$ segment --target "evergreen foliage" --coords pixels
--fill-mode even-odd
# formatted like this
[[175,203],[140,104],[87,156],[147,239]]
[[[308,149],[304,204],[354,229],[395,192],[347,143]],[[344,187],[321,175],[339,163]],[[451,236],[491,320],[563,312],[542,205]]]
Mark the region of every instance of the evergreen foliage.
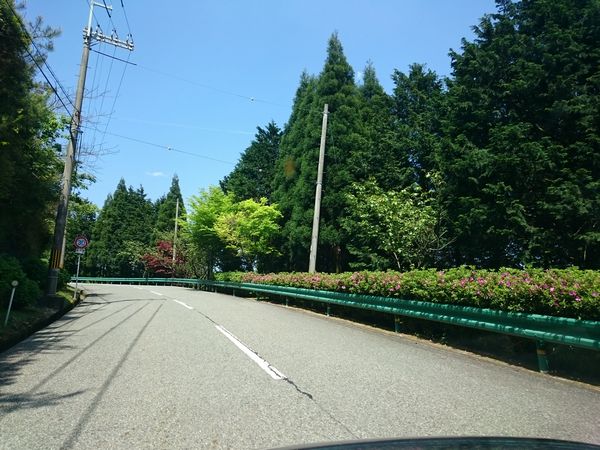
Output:
[[422,64],[412,64],[406,74],[398,70],[393,72],[394,89],[391,96],[383,90],[370,63],[365,67],[362,84],[357,86],[337,35],[330,37],[324,68],[318,76],[302,73],[289,121],[284,128],[272,183],[273,200],[279,205],[285,221],[279,238],[280,264],[275,270],[306,270],[311,233],[322,111],[324,103],[330,104],[317,267],[318,271],[335,272],[353,267],[386,267],[383,241],[357,232],[363,222],[357,217],[361,204],[350,205],[352,184],[364,185],[371,178],[381,191],[381,198],[392,198],[415,182],[430,200],[435,216],[435,255],[419,255],[425,263],[445,267],[468,263],[481,267],[522,266],[600,268],[600,25],[600,4],[593,0],[498,0],[496,13],[483,17],[475,30],[474,42],[463,40],[461,51],[451,51],[453,75],[444,81]]
[[257,127],[257,132],[253,141],[241,156],[233,171],[221,181],[220,185],[224,192],[233,192],[237,200],[252,199],[259,202],[262,197],[271,200],[275,163],[279,155],[279,149],[282,132],[274,122],[269,122],[265,128]]
[[163,232],[174,232],[177,203],[179,201],[179,218],[184,221],[186,216],[186,211],[182,195],[180,189],[178,176],[174,174],[169,192],[165,196],[160,198],[155,204],[156,217],[155,236]]
[[447,210],[451,220],[451,232],[456,236],[451,263],[470,263],[485,267],[533,265],[545,267],[600,267],[600,120],[600,2],[592,0],[573,1],[569,0],[525,0],[518,2],[498,1],[498,13],[484,17],[475,29],[475,42],[463,41],[461,53],[451,52],[453,77],[450,82],[447,130],[448,144],[442,155],[442,172],[447,180]]
[[94,238],[90,243],[87,259],[91,271],[95,274],[102,276],[143,276],[144,268],[141,258],[152,244],[152,227],[154,212],[152,202],[147,199],[142,187],[136,190],[131,187],[127,188],[125,180],[121,179],[114,193],[108,196],[95,224],[93,231]]
[[[16,8],[12,0],[0,2],[0,92],[0,171],[0,253],[7,253],[20,259],[39,258],[47,248],[56,201],[58,197],[62,164],[59,151],[55,143],[64,121],[54,113],[49,105],[50,99],[48,87],[34,81],[35,67],[29,49],[31,42],[23,27],[23,22],[17,17]],[[39,39],[50,39],[57,34],[54,30],[40,27]],[[44,54],[37,57],[42,59]]]

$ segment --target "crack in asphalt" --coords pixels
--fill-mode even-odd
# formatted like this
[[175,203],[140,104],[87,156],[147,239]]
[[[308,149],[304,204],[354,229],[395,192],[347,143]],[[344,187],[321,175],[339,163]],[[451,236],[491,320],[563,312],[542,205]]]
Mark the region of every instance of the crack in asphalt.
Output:
[[[312,394],[302,389],[290,378],[284,375],[257,352],[253,349],[247,346],[235,336],[233,337],[237,340],[258,357],[267,363],[268,368],[275,373],[279,374],[281,378],[279,378],[292,386],[299,394],[309,399],[317,408],[334,422],[336,423],[351,436],[356,439],[360,439],[360,436],[354,433],[350,428],[321,405],[318,402]],[[210,322],[216,327],[225,328],[211,317],[201,311],[196,307],[192,310],[194,311]],[[166,294],[162,294],[165,298],[173,300],[176,298]]]
[[[354,438],[357,439],[361,438],[352,431],[351,431],[349,427],[337,418],[329,411],[325,409],[322,405],[320,405],[312,394],[300,388],[293,380],[286,376],[281,376],[281,379],[293,387],[298,393],[307,398],[321,411],[333,421],[336,423]],[[224,327],[206,314],[198,310],[198,308],[194,308],[195,311],[214,325],[222,328]],[[249,350],[264,361],[268,361],[253,349],[244,344]],[[282,375],[280,371],[267,362],[269,369],[278,374]]]

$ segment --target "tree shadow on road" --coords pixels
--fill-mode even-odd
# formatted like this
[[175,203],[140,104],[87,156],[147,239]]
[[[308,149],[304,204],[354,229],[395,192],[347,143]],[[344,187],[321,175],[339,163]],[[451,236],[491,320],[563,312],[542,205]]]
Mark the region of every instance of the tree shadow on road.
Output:
[[[10,413],[18,409],[50,405],[70,396],[79,395],[82,391],[78,391],[65,395],[54,395],[40,389],[78,359],[82,355],[96,345],[106,336],[115,330],[147,306],[148,302],[138,308],[130,309],[136,303],[130,303],[106,314],[90,323],[81,324],[85,326],[75,328],[61,329],[67,325],[77,325],[80,318],[85,317],[86,313],[67,314],[47,328],[38,332],[0,355],[0,412],[0,422]],[[40,354],[53,353],[59,354],[66,352],[73,353],[77,347],[71,344],[67,340],[76,334],[112,317],[123,312],[129,313],[115,324],[48,373],[33,386],[24,392],[10,392],[7,387],[17,383],[24,372],[25,367],[38,361]],[[102,307],[94,310],[101,311]]]

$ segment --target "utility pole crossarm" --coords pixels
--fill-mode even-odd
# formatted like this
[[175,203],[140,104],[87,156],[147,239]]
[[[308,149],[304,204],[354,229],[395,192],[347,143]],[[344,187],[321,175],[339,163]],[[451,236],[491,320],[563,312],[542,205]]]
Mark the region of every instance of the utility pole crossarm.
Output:
[[[91,39],[95,40],[95,41],[107,43],[115,46],[121,48],[131,51],[134,49],[134,45],[132,41],[128,39],[126,40],[121,40],[114,35],[106,36],[108,35],[103,34],[101,30],[96,30],[90,35]],[[84,29],[84,36],[87,35],[87,29]]]

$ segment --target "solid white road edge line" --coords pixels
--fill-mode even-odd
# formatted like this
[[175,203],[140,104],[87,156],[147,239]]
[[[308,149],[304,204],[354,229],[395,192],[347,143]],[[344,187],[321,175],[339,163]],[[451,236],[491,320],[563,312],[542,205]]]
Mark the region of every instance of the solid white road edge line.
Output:
[[183,302],[173,299],[171,299],[175,302],[185,307],[190,310],[193,310],[194,308],[190,306]]
[[236,337],[223,327],[219,325],[215,325],[218,331],[225,335],[230,341],[244,353],[262,369],[274,379],[277,380],[285,379],[287,377],[277,369],[269,364],[268,362],[260,357],[248,347],[244,344]]

